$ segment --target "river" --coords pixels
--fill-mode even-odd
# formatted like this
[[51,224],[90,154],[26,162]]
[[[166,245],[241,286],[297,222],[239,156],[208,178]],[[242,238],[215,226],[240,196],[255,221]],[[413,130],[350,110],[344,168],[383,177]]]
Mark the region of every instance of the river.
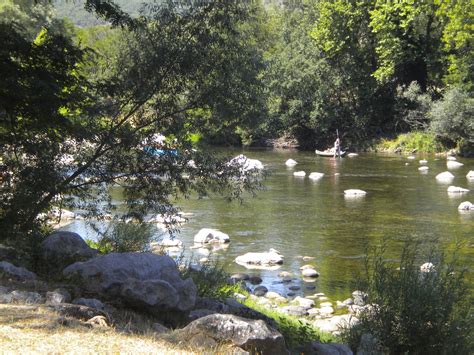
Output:
[[[326,293],[333,300],[347,298],[357,285],[357,281],[364,269],[366,250],[378,245],[385,238],[389,238],[387,257],[396,259],[400,252],[403,239],[409,236],[421,242],[424,247],[433,242],[447,253],[458,243],[462,243],[460,260],[472,270],[474,238],[474,212],[460,213],[457,208],[462,201],[474,201],[474,180],[469,180],[465,177],[469,170],[474,170],[474,160],[458,158],[465,165],[450,171],[456,176],[451,183],[440,183],[434,177],[439,173],[448,170],[446,158],[429,155],[417,155],[413,161],[402,155],[365,153],[355,157],[333,158],[318,157],[311,152],[264,150],[225,150],[220,152],[233,156],[242,153],[251,158],[260,160],[270,173],[265,182],[265,190],[259,192],[256,198],[248,197],[242,202],[228,202],[218,196],[202,199],[181,200],[176,203],[191,217],[182,227],[178,238],[184,242],[186,257],[203,258],[199,250],[191,249],[194,235],[202,228],[215,228],[230,235],[231,241],[227,248],[212,252],[210,258],[216,258],[228,273],[243,272],[260,276],[268,289],[285,294],[289,292],[289,286],[299,285],[302,289],[296,294]],[[236,257],[247,252],[266,251],[270,248],[278,249],[284,256],[284,264],[277,270],[249,270],[233,261]],[[307,263],[315,265],[321,276],[312,284],[316,288],[306,289],[308,284],[299,278],[299,267]],[[94,238],[81,221],[75,221],[62,229],[75,231],[87,238]],[[367,194],[360,198],[346,198],[343,190],[354,188],[365,190]],[[290,283],[281,283],[278,274],[282,271],[292,272],[296,278]],[[472,190],[462,194],[447,194],[448,185],[460,186]],[[308,178],[309,172],[320,172],[325,174],[321,180],[313,181]],[[426,159],[429,171],[419,172],[420,159]],[[290,157],[299,163],[293,168],[286,167],[284,163]],[[306,171],[306,177],[294,177],[294,171]],[[302,256],[315,257],[309,261],[302,261]]]

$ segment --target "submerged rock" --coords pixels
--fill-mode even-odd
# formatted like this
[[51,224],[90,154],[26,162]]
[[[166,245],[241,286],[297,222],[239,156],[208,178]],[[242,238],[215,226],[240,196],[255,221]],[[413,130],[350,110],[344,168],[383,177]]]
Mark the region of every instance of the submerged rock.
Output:
[[469,189],[464,188],[455,186],[449,186],[447,190],[448,193],[462,193],[469,192]]
[[344,190],[344,195],[347,196],[362,196],[366,195],[366,191],[359,189],[347,189],[349,190]]

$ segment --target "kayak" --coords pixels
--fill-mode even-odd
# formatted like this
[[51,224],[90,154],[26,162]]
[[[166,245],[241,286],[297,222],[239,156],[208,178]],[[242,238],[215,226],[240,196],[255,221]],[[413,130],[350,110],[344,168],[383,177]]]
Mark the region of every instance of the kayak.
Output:
[[[315,153],[320,156],[329,157],[334,157],[334,151],[330,151],[328,150],[322,151],[316,150]],[[340,155],[341,157],[345,155],[346,152],[344,151],[340,151]]]
[[175,149],[162,149],[150,147],[145,147],[145,152],[151,154],[151,155],[160,156],[169,155],[178,156],[178,151]]

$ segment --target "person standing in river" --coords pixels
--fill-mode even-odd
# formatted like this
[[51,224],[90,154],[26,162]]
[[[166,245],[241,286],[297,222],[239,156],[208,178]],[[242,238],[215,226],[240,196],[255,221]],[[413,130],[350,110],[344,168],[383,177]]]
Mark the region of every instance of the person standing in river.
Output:
[[338,136],[336,140],[334,143],[334,159],[336,156],[340,157],[341,155],[340,140]]

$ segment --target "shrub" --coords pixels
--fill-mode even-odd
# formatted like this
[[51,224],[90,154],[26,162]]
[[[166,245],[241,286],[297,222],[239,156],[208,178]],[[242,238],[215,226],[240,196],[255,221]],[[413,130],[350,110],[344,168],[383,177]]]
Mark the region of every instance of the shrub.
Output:
[[182,278],[186,278],[191,277],[196,285],[199,296],[213,298],[222,300],[233,296],[235,292],[246,293],[238,284],[230,284],[230,275],[222,269],[222,267],[212,262],[207,262],[201,265],[199,269],[192,267],[189,261],[181,270],[182,270],[181,274]]
[[474,121],[472,118],[474,115],[474,98],[470,97],[467,93],[457,88],[452,88],[446,92],[443,98],[435,103],[430,111],[431,121],[430,127],[438,139],[453,146],[458,145],[461,150],[470,150],[474,151]]
[[[367,259],[367,274],[369,301],[371,305],[367,310],[361,313],[360,322],[357,326],[343,334],[343,339],[355,349],[363,334],[371,334],[387,352],[394,354],[408,353],[413,354],[440,354],[447,353],[460,354],[469,353],[472,328],[469,294],[464,271],[456,266],[456,257],[446,263],[444,255],[438,252],[430,252],[424,260],[417,244],[409,241],[405,243],[398,267],[384,258],[384,247],[377,249],[372,256]],[[431,262],[436,266],[428,272],[420,272],[420,260]]]
[[426,152],[430,153],[437,152],[442,150],[442,146],[437,142],[433,133],[427,132],[418,131],[414,131],[409,133],[401,134],[394,140],[382,140],[378,145],[378,149],[387,150],[395,150],[396,148],[400,148],[404,151],[407,152],[411,151],[415,149],[421,152]]
[[127,223],[119,221],[113,221],[105,231],[103,232],[98,231],[100,236],[96,242],[88,241],[89,245],[90,246],[97,249],[102,253],[106,253],[117,252],[121,253],[126,252],[144,252],[150,250],[150,242],[154,240],[154,235],[151,225],[146,223]]

